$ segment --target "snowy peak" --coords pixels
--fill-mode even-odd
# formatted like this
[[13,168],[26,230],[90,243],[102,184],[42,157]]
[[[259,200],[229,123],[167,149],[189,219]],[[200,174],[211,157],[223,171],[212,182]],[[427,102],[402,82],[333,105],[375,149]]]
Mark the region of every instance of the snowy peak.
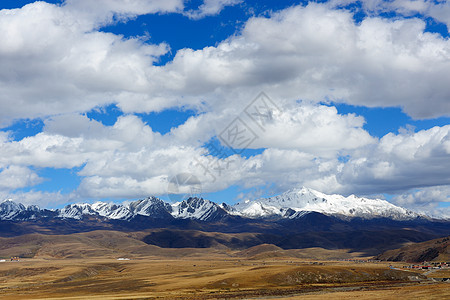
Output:
[[190,219],[195,219],[203,221],[208,221],[217,220],[229,214],[221,207],[217,204],[211,201],[202,198],[192,197],[174,205],[172,215],[177,218]]
[[265,218],[275,216],[287,218],[295,218],[302,214],[296,212],[311,211],[318,212],[323,214],[344,216],[349,217],[359,217],[369,219],[383,217],[400,220],[413,218],[419,215],[400,207],[394,205],[384,200],[363,198],[352,195],[347,197],[340,195],[329,195],[307,188],[303,187],[299,189],[293,189],[277,196],[253,201],[246,201],[238,203],[233,206],[234,214],[252,218],[257,218],[261,217]]
[[59,211],[58,217],[64,219],[68,218],[73,219],[82,219],[83,215],[97,215],[97,212],[93,209],[91,205],[87,203],[82,203],[78,204],[72,204],[68,205],[61,209]]
[[133,215],[128,208],[123,206],[124,205],[119,205],[111,203],[99,202],[95,202],[97,203],[92,204],[91,209],[94,211],[99,215],[110,219],[119,219],[126,220],[130,219]]
[[151,216],[155,218],[161,218],[168,217],[172,211],[172,206],[160,199],[155,197],[149,197],[144,199],[135,201],[129,204],[128,208],[131,214],[134,215]]
[[27,207],[22,204],[13,201],[9,199],[0,203],[0,220],[31,220],[36,219],[40,217],[46,217],[53,216],[52,212],[47,210],[41,210],[37,205],[31,205]]
[[26,210],[26,207],[20,203],[18,204],[8,199],[8,200],[3,201],[0,205],[0,219],[5,220],[11,220],[18,216],[21,213]]
[[[331,203],[328,203],[328,200],[331,196],[322,193],[308,188],[303,187],[299,189],[292,189],[280,195],[266,199],[268,203],[271,203],[272,205],[279,206],[281,205],[285,207],[295,208],[299,208],[314,205],[326,205],[325,203],[332,205]],[[338,195],[332,195],[334,196],[340,196]],[[345,198],[341,196],[340,197]]]
[[280,195],[272,197],[255,200],[247,200],[238,203],[233,206],[234,212],[236,214],[251,218],[266,217],[274,216],[291,218],[296,211],[305,210],[309,206],[327,202],[326,195],[308,188],[303,187],[301,188],[292,189]]

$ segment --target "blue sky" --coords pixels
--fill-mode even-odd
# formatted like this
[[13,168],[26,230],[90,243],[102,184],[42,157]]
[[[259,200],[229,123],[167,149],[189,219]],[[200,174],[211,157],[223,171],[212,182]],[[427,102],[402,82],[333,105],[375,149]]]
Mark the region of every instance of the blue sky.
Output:
[[[327,193],[354,194],[385,198],[396,204],[432,214],[447,214],[450,191],[450,100],[450,89],[447,83],[450,74],[449,5],[446,1],[330,1],[249,1],[227,0],[187,1],[103,1],[71,0],[67,1],[1,1],[0,6],[0,68],[0,125],[1,129],[0,196],[28,204],[57,208],[72,202],[104,200],[117,202],[154,195],[171,200],[167,188],[171,178],[182,173],[193,174],[201,183],[201,195],[217,202],[234,203],[245,198],[265,197],[302,185]],[[242,131],[249,142],[240,144],[229,135],[233,129]],[[251,109],[267,109],[268,114],[254,120]],[[192,186],[181,186],[180,195],[188,194]],[[270,100],[258,98],[264,91]]]

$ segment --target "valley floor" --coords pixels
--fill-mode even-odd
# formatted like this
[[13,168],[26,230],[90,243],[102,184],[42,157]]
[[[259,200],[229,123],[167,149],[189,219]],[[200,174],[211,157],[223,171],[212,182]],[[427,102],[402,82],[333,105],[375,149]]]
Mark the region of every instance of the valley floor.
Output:
[[[114,258],[58,259],[27,259],[16,262],[0,262],[0,299],[171,299],[322,299],[326,298],[341,299],[393,299],[398,298],[437,299],[450,299],[450,283],[433,281],[424,277],[422,272],[392,269],[387,262],[311,261],[291,257],[255,259],[233,257],[223,254],[212,254],[204,257],[196,255],[178,258],[144,257],[127,260],[118,260]],[[447,273],[438,271],[431,274],[435,278],[449,277]]]

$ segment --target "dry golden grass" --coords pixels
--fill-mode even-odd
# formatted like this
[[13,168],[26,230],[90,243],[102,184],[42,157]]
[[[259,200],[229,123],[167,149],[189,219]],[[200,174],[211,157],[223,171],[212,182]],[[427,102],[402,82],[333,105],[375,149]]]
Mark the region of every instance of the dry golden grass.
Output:
[[430,299],[441,300],[450,298],[450,289],[449,284],[443,283],[435,283],[431,284],[411,285],[410,286],[392,287],[374,290],[354,291],[320,293],[313,294],[289,296],[282,299],[293,299],[310,300],[327,299],[331,298],[336,300],[343,299],[364,299],[369,300],[412,299]]
[[[450,299],[449,290],[450,284],[427,284],[409,281],[408,276],[417,276],[425,272],[393,270],[389,268],[390,263],[360,263],[338,260],[344,258],[361,258],[361,253],[352,253],[347,250],[329,250],[318,248],[295,250],[284,250],[273,245],[260,245],[244,250],[231,250],[225,247],[198,249],[185,248],[179,249],[165,249],[144,243],[142,239],[148,232],[127,233],[110,231],[94,231],[94,232],[65,235],[50,235],[32,234],[8,239],[0,238],[0,257],[21,256],[34,257],[23,259],[19,262],[0,262],[0,299],[175,299],[236,299],[259,298],[268,299],[284,297],[288,299],[358,298],[369,299],[389,299],[407,294],[420,299]],[[448,271],[436,271],[428,276],[436,278],[448,277]],[[132,260],[116,260],[120,257],[128,257]],[[398,268],[405,263],[392,263]]]
[[207,256],[187,259],[176,259],[156,257],[139,258],[126,261],[120,261],[111,258],[71,259],[29,259],[18,262],[0,262],[0,299],[151,299],[155,298],[178,299],[268,298],[289,297],[288,299],[322,299],[329,296],[339,299],[351,298],[378,299],[390,299],[384,295],[394,296],[407,292],[418,297],[435,295],[443,299],[448,298],[450,285],[446,283],[432,285],[409,282],[406,277],[415,273],[390,270],[387,263],[353,263],[338,261],[322,261],[323,265],[312,264],[302,259],[292,258],[288,261],[277,258],[266,260],[247,260],[243,257],[231,257],[225,254],[211,253]]
[[51,259],[56,258],[111,258],[125,256],[132,257],[153,256],[176,257],[194,255],[203,255],[203,253],[218,252],[224,252],[217,249],[194,249],[165,249],[144,243],[142,239],[149,232],[134,232],[128,233],[124,232],[99,230],[90,232],[65,235],[54,235],[30,234],[9,238],[0,238],[0,258],[8,258],[12,256],[16,256],[28,258],[47,258]]

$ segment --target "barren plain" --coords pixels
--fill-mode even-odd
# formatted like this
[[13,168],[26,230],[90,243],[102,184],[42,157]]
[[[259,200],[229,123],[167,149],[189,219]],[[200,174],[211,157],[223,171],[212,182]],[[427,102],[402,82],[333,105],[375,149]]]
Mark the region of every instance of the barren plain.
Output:
[[[338,299],[360,298],[365,299],[391,299],[397,297],[428,299],[450,299],[450,284],[435,282],[422,276],[420,271],[404,271],[389,268],[389,263],[382,262],[348,261],[330,260],[312,261],[290,257],[260,258],[237,257],[236,253],[221,254],[217,253],[187,253],[192,250],[186,250],[185,255],[179,258],[143,257],[126,260],[114,258],[54,259],[24,259],[18,262],[7,261],[0,263],[0,299],[193,299],[322,299],[329,296]],[[433,276],[440,277],[450,276],[441,272],[434,272]]]
[[[0,239],[0,299],[235,299],[322,299],[326,298],[347,299],[389,299],[396,298],[441,299],[450,299],[450,283],[439,281],[450,276],[450,270],[415,270],[401,268],[407,263],[374,261],[363,253],[344,249],[334,250],[319,248],[291,249],[285,250],[271,244],[263,244],[244,249],[230,249],[220,244],[209,248],[163,248],[141,241],[149,232],[136,232],[94,231],[67,235],[54,235],[32,234]],[[252,235],[225,235],[220,238],[248,238]],[[10,257],[20,257],[19,261],[11,261]]]

